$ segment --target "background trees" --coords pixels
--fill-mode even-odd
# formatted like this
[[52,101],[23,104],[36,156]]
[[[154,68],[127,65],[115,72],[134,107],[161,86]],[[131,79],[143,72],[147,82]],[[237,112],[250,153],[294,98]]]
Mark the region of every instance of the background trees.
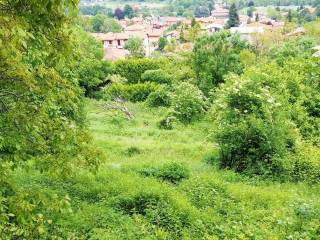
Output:
[[197,83],[200,89],[206,93],[207,93],[213,88],[224,81],[224,75],[228,73],[228,72],[241,73],[243,67],[240,61],[239,53],[244,49],[248,48],[247,43],[243,41],[236,35],[232,35],[227,32],[220,32],[210,36],[205,36],[199,39],[196,43],[194,47],[193,54],[193,66],[197,75]]
[[128,50],[130,54],[131,57],[140,58],[145,56],[144,44],[142,39],[134,37],[129,39],[128,40],[126,43],[124,48]]

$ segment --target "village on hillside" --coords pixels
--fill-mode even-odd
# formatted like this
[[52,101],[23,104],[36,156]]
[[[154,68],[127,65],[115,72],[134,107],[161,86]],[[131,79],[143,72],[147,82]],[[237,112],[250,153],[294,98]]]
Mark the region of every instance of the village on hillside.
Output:
[[[166,38],[169,42],[174,40],[174,41],[179,42],[183,28],[188,29],[193,24],[191,19],[183,17],[174,17],[170,16],[166,17],[144,17],[141,15],[130,19],[116,20],[121,24],[122,31],[118,33],[109,32],[107,33],[92,33],[98,40],[102,41],[105,51],[105,59],[110,60],[115,60],[124,58],[128,55],[128,51],[124,47],[127,41],[131,38],[140,38],[143,42],[146,56],[151,56],[154,51],[158,48],[159,39],[162,37]],[[243,14],[239,14],[239,19],[240,23],[238,27],[231,27],[230,30],[233,33],[239,33],[241,37],[250,41],[250,35],[258,33],[262,33],[266,31],[272,31],[283,27],[285,22],[274,20],[262,14],[255,13],[252,17]],[[216,3],[214,9],[209,17],[195,18],[201,29],[200,33],[202,32],[213,33],[224,29],[229,19],[229,10],[221,3]],[[184,27],[177,28],[177,26],[182,26]],[[132,6],[136,8],[139,6]]]

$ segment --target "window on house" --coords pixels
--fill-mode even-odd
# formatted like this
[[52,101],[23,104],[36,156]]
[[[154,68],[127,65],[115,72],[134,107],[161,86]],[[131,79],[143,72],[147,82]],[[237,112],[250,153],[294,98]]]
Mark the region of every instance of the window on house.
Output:
[[117,40],[118,46],[120,46],[121,45],[121,41],[119,40]]
[[112,45],[112,41],[110,39],[109,44],[110,45]]

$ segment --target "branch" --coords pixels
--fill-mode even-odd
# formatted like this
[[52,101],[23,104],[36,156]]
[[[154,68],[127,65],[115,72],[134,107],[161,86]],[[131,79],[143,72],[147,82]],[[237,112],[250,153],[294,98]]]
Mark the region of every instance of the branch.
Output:
[[127,119],[130,120],[134,118],[134,116],[129,110],[125,104],[124,100],[120,98],[115,98],[113,103],[109,104],[106,104],[105,107],[108,110],[118,110],[122,112],[126,115]]

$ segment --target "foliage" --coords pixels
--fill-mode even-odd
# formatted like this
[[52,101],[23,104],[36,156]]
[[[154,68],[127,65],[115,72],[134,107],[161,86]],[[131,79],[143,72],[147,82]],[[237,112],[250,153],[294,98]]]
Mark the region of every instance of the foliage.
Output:
[[163,88],[160,88],[156,91],[151,93],[148,97],[146,101],[148,106],[153,107],[169,107],[171,104],[171,98],[169,94],[168,89],[161,87]]
[[130,19],[134,17],[134,11],[132,7],[130,5],[126,4],[124,7],[123,13],[124,11],[124,15]]
[[234,27],[238,27],[240,23],[237,7],[236,6],[234,2],[230,7],[229,12],[229,18],[227,23],[227,27],[229,28]]
[[314,44],[314,42],[312,38],[300,38],[302,39],[288,41],[283,43],[281,46],[279,43],[279,45],[272,47],[268,53],[270,59],[272,60],[276,60],[276,61],[280,66],[284,66],[285,62],[291,59],[294,59],[298,57],[307,58],[311,56],[312,54],[312,47]]
[[120,20],[124,19],[125,15],[125,13],[120,8],[116,8],[114,12],[114,16],[119,20]]
[[126,84],[113,84],[105,89],[103,94],[105,99],[113,99],[119,97],[129,101],[136,102],[145,101],[151,93],[156,91],[159,87],[159,85],[155,83],[145,82],[147,83]]
[[[70,28],[71,16],[74,13],[77,1],[9,1],[0,2],[0,67],[0,158],[0,216],[1,220],[0,233],[0,239],[43,239],[56,236],[50,231],[54,228],[50,217],[68,210],[70,199],[62,194],[53,196],[49,193],[33,192],[15,184],[14,171],[18,169],[36,169],[49,175],[55,175],[61,178],[69,176],[79,168],[84,166],[91,170],[96,170],[101,160],[100,153],[89,144],[90,138],[84,127],[84,121],[83,98],[81,89],[78,85],[77,73],[74,69],[81,60],[81,54],[76,50],[77,40],[73,39],[74,29]],[[97,53],[94,46],[92,52]]]
[[246,172],[253,175],[276,175],[280,176],[290,170],[290,163],[286,160],[288,154],[294,150],[297,139],[294,126],[286,115],[285,102],[281,98],[274,94],[268,88],[268,82],[259,80],[250,80],[255,76],[247,74],[243,78],[233,77],[229,77],[228,81],[217,94],[221,97],[216,104],[219,108],[218,119],[219,128],[214,136],[219,145],[220,149],[220,159],[222,168],[231,168],[239,172]]
[[129,38],[128,40],[125,44],[124,48],[129,51],[131,57],[136,58],[143,58],[145,55],[145,51],[144,46],[143,39],[136,37],[131,37],[133,38]]
[[195,9],[194,16],[198,18],[206,17],[210,16],[210,11],[208,7],[204,6],[199,6]]
[[188,83],[184,82],[179,85],[175,86],[174,93],[172,97],[172,101],[173,115],[179,120],[184,123],[190,123],[195,120],[198,119],[205,110],[205,106],[204,97],[201,91],[195,86]]
[[218,85],[224,81],[223,77],[229,72],[233,72],[238,74],[242,72],[243,67],[240,61],[239,53],[244,49],[248,48],[248,44],[240,39],[238,35],[232,35],[228,32],[223,31],[213,35],[201,37],[195,44],[193,51],[193,66],[195,70],[197,77],[197,84],[202,91],[207,94],[210,90]]
[[174,123],[177,119],[175,117],[168,115],[170,116],[167,116],[158,122],[158,124],[157,124],[160,129],[168,130],[172,130],[174,126]]
[[158,49],[161,51],[163,51],[168,43],[168,42],[167,38],[163,37],[161,37],[159,38]]
[[129,83],[137,83],[141,81],[141,77],[144,72],[148,70],[152,70],[159,69],[161,65],[161,60],[150,59],[144,58],[138,59],[130,58],[132,59],[118,60],[115,64],[115,73],[127,79]]
[[155,70],[148,70],[143,73],[141,77],[141,81],[144,82],[154,82],[160,84],[171,84],[172,80],[172,77],[167,73],[163,70],[159,69]]
[[173,162],[174,163],[169,163],[157,168],[153,167],[149,168],[145,168],[141,170],[140,171],[141,174],[145,176],[150,176],[155,177],[163,181],[166,181],[171,183],[176,184],[180,182],[185,179],[188,179],[190,174],[189,170],[183,165],[179,163]]
[[121,25],[114,19],[101,14],[97,14],[97,15],[90,17],[83,17],[80,19],[80,23],[84,30],[91,32],[105,33],[112,32],[121,32]]

